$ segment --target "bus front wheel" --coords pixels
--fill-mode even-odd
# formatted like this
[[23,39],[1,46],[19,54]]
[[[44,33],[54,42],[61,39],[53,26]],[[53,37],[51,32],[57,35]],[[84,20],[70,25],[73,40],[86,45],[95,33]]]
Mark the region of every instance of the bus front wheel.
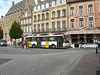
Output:
[[55,47],[55,45],[52,45],[51,48],[54,49]]
[[33,45],[32,44],[32,48],[35,48],[37,46]]

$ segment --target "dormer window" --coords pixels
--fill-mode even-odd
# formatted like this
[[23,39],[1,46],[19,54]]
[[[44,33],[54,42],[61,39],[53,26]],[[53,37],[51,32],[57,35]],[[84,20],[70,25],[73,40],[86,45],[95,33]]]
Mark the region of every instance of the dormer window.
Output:
[[49,3],[46,3],[46,8],[49,8]]
[[44,9],[44,4],[42,4],[42,9]]
[[60,0],[57,0],[57,5],[60,5]]
[[34,7],[34,11],[36,11],[36,7]]
[[62,4],[66,4],[66,0],[62,0]]
[[52,1],[52,6],[55,6],[55,1]]
[[44,4],[44,8],[46,8],[46,4]]
[[38,10],[38,7],[36,7],[36,10]]

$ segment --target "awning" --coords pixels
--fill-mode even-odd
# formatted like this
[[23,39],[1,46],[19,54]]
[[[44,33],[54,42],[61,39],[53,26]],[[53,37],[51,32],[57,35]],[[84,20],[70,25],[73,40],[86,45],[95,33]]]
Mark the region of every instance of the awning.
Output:
[[27,37],[25,36],[30,36],[30,34],[28,33],[23,33],[24,34],[21,36]]
[[100,34],[100,30],[85,30],[83,31],[69,31],[65,33],[66,35],[69,34]]

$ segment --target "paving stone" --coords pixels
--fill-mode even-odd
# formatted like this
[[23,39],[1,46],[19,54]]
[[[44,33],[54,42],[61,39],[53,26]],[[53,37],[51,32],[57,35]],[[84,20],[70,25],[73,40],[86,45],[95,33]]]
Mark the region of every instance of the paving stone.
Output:
[[[100,70],[99,58],[99,54],[92,54],[94,53],[85,55],[84,56],[77,65],[69,74],[70,75],[96,75],[96,71]],[[100,75],[100,74],[99,73],[99,75]]]

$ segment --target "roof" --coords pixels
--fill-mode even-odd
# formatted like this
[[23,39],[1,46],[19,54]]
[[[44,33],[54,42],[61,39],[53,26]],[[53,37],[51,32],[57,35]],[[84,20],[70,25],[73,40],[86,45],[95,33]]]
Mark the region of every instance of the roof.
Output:
[[21,11],[25,6],[26,2],[26,0],[23,0],[21,1],[16,4],[12,6],[11,7],[6,14],[7,15],[5,16],[10,15],[17,12]]
[[94,1],[92,0],[68,0],[67,3],[67,4],[80,2],[90,1]]
[[58,1],[56,0],[44,0],[46,1],[41,1],[40,4],[37,5],[41,5],[46,3],[49,3],[53,1]]
[[28,5],[31,12],[32,13],[34,6]]

